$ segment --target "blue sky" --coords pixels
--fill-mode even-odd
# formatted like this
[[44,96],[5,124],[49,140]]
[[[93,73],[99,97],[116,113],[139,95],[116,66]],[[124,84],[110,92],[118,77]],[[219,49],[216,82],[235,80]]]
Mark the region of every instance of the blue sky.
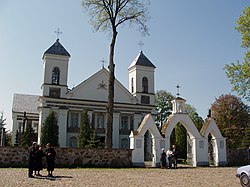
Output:
[[[150,31],[150,36],[142,37],[135,26],[131,28],[125,26],[119,29],[115,54],[116,78],[128,88],[128,67],[140,51],[139,41],[143,41],[144,45],[142,49],[144,53],[156,67],[155,74],[155,89],[168,91],[175,95],[177,83],[181,86],[180,94],[190,104],[196,108],[199,115],[205,118],[208,110],[217,97],[223,94],[232,93],[230,84],[223,69],[225,65],[243,59],[244,49],[240,47],[241,43],[241,35],[234,29],[237,19],[245,7],[250,5],[250,0],[152,0],[149,8],[151,19],[148,23]],[[7,120],[7,128],[11,129],[12,122],[11,116],[13,93],[35,94],[39,95],[42,78],[42,55],[55,41],[57,36],[54,32],[58,27],[62,31],[60,41],[71,55],[69,66],[69,77],[68,82],[69,88],[75,86],[102,68],[101,59],[108,60],[110,38],[107,33],[93,32],[88,17],[84,13],[79,0],[64,1],[60,0],[45,0],[41,1],[35,0],[24,0],[20,1],[8,0],[0,0],[0,57],[1,79],[0,108]]]

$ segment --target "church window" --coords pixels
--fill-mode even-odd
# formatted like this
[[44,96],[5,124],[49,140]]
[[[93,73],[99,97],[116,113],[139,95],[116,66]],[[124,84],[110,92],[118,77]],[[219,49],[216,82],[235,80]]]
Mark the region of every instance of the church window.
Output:
[[129,148],[129,142],[127,138],[123,138],[121,141],[121,148]]
[[49,96],[55,98],[60,98],[60,90],[61,92],[60,88],[49,88]]
[[134,90],[134,79],[132,77],[131,82],[131,91],[133,94]]
[[121,129],[128,129],[128,116],[121,116]]
[[148,93],[148,81],[147,77],[143,77],[142,80],[142,92],[144,93]]
[[70,140],[69,145],[70,143],[70,147],[77,147],[77,138],[75,137],[71,137]]
[[144,104],[150,104],[150,97],[148,96],[142,95],[141,98],[141,103]]
[[57,84],[58,86],[60,79],[60,69],[58,67],[54,67],[52,71],[52,84]]
[[18,122],[18,130],[19,132],[23,132],[23,122],[19,121],[21,122]]
[[79,114],[75,112],[73,112],[71,113],[70,122],[70,127],[79,127]]
[[104,128],[104,114],[97,114],[97,128]]
[[35,121],[32,121],[32,127],[35,133],[39,132],[38,131],[38,127],[39,123]]

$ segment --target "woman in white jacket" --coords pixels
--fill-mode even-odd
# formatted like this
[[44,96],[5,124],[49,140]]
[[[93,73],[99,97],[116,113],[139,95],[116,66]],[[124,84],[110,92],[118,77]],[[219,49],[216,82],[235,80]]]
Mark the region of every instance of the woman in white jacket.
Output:
[[168,160],[168,165],[169,167],[167,168],[171,169],[172,167],[172,158],[173,154],[172,149],[170,146],[166,153]]

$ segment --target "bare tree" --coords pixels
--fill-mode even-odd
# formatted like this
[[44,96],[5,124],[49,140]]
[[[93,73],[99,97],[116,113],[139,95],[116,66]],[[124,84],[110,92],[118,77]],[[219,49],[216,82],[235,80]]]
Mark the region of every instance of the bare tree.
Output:
[[115,78],[114,74],[115,68],[114,58],[115,50],[115,46],[118,33],[118,27],[128,22],[131,27],[134,23],[139,26],[139,31],[144,34],[148,34],[148,29],[145,23],[149,20],[148,11],[149,0],[83,0],[82,3],[83,8],[90,17],[91,23],[95,31],[102,31],[107,32],[111,35],[111,39],[109,57],[109,66],[108,95],[108,101],[106,111],[106,120],[105,143],[105,148],[112,148],[112,139],[113,119],[114,97],[114,84]]

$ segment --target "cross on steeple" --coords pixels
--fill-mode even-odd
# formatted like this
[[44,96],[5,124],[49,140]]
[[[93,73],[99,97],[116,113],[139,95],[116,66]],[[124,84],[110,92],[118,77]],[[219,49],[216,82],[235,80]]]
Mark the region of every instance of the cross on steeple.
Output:
[[176,87],[177,89],[177,94],[176,94],[178,98],[180,95],[179,90],[180,92],[180,87],[178,83]]
[[55,31],[53,32],[55,32],[57,36],[57,40],[59,40],[59,37],[62,33],[59,28]]
[[138,44],[140,48],[141,51],[142,49],[142,48],[144,45],[145,44],[141,41],[140,40]]
[[102,68],[104,68],[104,63],[106,63],[106,60],[105,62],[104,58],[100,61],[102,64]]

